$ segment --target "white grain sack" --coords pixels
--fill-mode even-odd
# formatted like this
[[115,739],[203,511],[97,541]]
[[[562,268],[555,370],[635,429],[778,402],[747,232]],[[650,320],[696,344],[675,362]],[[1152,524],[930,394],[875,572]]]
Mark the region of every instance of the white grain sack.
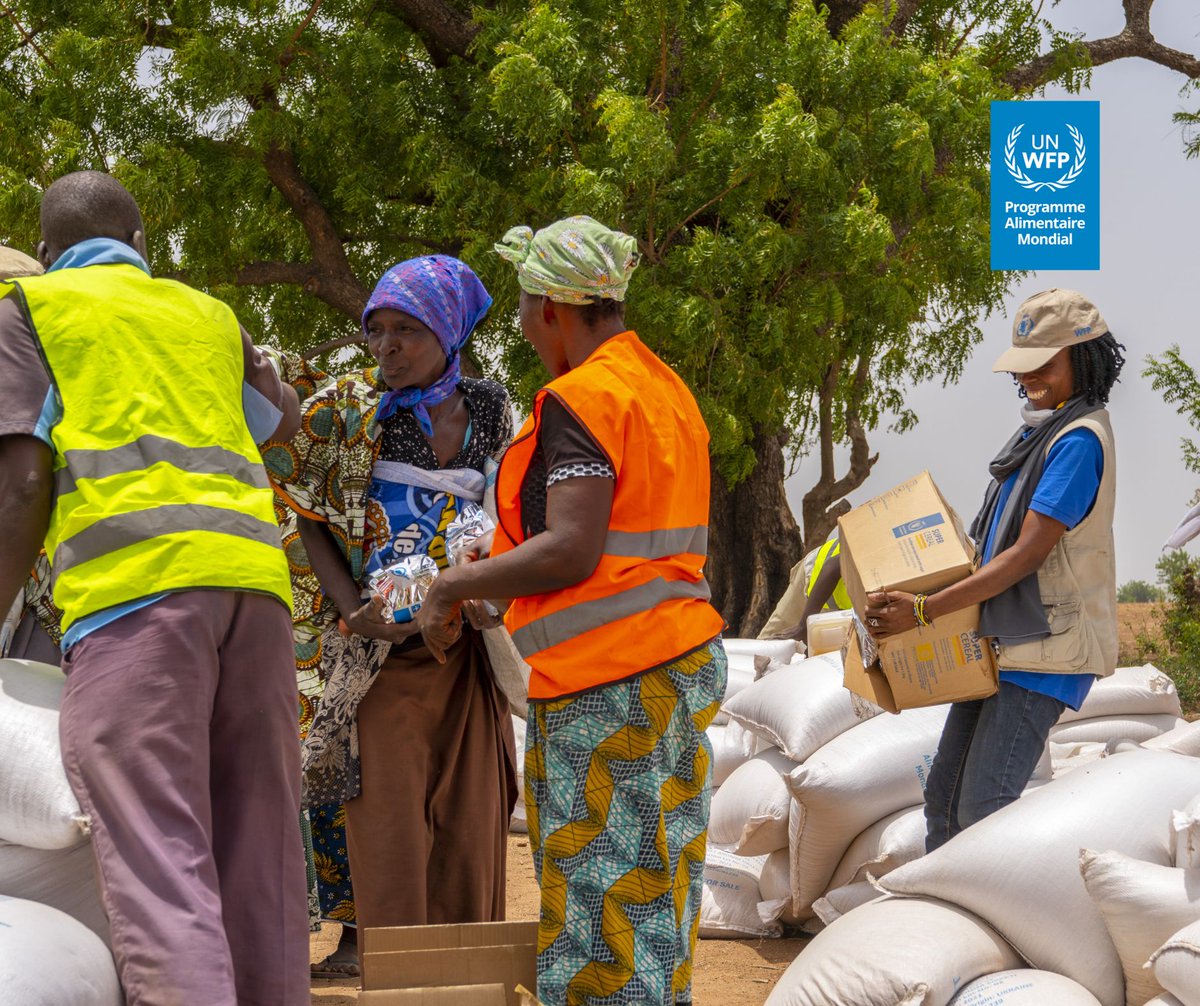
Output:
[[525,719],[514,714],[512,718],[515,745],[517,780],[517,798],[509,824],[510,833],[524,834],[528,831],[525,800],[524,777],[525,745],[527,724]]
[[1144,967],[1156,950],[1186,925],[1200,920],[1200,870],[1187,870],[1140,861],[1114,852],[1097,853],[1086,849],[1080,855],[1080,869],[1087,891],[1098,908],[1120,959],[1125,978],[1126,1006],[1142,1006],[1149,999],[1163,990],[1151,970]]
[[1048,739],[1057,744],[1088,742],[1098,742],[1113,743],[1124,740],[1142,743],[1175,728],[1184,722],[1170,712],[1157,714],[1102,716],[1078,720],[1052,727]]
[[878,878],[894,869],[923,855],[926,829],[923,805],[899,810],[870,826],[857,836],[843,855],[828,884],[831,889],[865,880],[868,872]]
[[834,872],[853,840],[868,826],[897,811],[923,803],[925,784],[949,707],[943,705],[878,716],[833,739],[787,776],[794,803],[789,819],[793,913],[802,920],[811,914],[811,904],[827,890]]
[[1087,989],[1070,979],[1052,972],[1029,969],[1021,969],[995,973],[975,980],[963,988],[951,1002],[952,1006],[1099,1006],[1098,1000]]
[[731,722],[725,725],[711,725],[706,732],[713,749],[713,775],[712,784],[714,789],[722,785],[734,771],[757,752],[759,743],[758,739],[744,730],[739,724]]
[[832,889],[812,904],[813,911],[819,920],[827,925],[856,908],[884,897],[886,897],[867,879]]
[[1167,828],[1170,812],[1191,798],[1200,779],[1200,764],[1195,759],[1171,753],[1137,750],[1116,754],[1060,777],[963,831],[935,853],[904,866],[880,880],[880,887],[892,893],[943,898],[974,912],[1003,934],[1032,966],[1062,974],[1084,985],[1106,1006],[1124,1004],[1124,981],[1119,957],[1078,872],[1079,849],[1102,848],[1168,866]]
[[699,935],[704,938],[742,938],[746,936],[779,937],[782,927],[774,920],[764,921],[759,914],[760,891],[759,880],[766,856],[743,857],[710,845],[706,854],[699,928]]
[[1174,728],[1144,742],[1143,747],[1155,750],[1167,750],[1200,758],[1200,720],[1178,724]]
[[727,656],[764,656],[774,663],[783,665],[789,663],[797,653],[798,644],[796,640],[786,639],[780,640],[737,638],[727,638],[722,640]]
[[1021,967],[1021,960],[1006,942],[981,920],[962,910],[934,900],[885,898],[860,907],[838,919],[813,938],[780,979],[767,1000],[768,1006],[946,1006],[961,985],[985,974]]
[[1095,717],[1158,714],[1168,714],[1178,717],[1182,715],[1176,686],[1170,677],[1149,664],[1138,667],[1119,667],[1112,675],[1095,680],[1079,710],[1066,709],[1058,721],[1059,725]]
[[73,848],[46,850],[0,843],[0,896],[38,902],[63,912],[87,926],[107,943],[109,939],[108,921],[100,901],[96,877],[94,853],[91,842],[87,841]]
[[105,943],[84,925],[56,909],[30,901],[0,898],[0,1002],[17,1006],[121,1006],[123,999],[112,957]]
[[765,855],[788,846],[788,819],[790,802],[785,775],[795,765],[781,751],[771,748],[750,759],[733,771],[723,785],[713,794],[709,822],[709,838],[716,844],[733,847],[738,855],[749,856]]
[[[729,654],[727,665],[727,679],[723,702],[727,702],[744,689],[754,683],[758,674],[755,663],[755,656],[748,654]],[[729,721],[729,717],[722,706],[713,722],[718,725],[726,725]]]
[[1182,1006],[1200,1006],[1200,922],[1193,922],[1175,934],[1151,956],[1150,962],[1157,982],[1166,990],[1166,994],[1174,996]]
[[851,693],[844,688],[841,655],[830,653],[805,659],[774,671],[726,700],[722,708],[729,718],[784,752],[794,761],[804,761],[824,744],[863,721],[882,712],[878,707],[862,702],[856,703]]
[[35,848],[50,849],[75,847],[85,836],[85,822],[63,769],[59,740],[58,713],[65,677],[59,668],[22,660],[0,660],[0,840]]

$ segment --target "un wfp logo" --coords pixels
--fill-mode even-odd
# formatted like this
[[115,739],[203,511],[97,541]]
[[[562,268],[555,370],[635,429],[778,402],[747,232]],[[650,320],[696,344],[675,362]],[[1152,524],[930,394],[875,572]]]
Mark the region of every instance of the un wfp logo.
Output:
[[[1021,150],[1020,157],[1023,167],[1017,161],[1017,143],[1026,124],[1020,123],[1009,132],[1006,140],[1004,154],[1005,165],[1011,177],[1021,186],[1036,192],[1045,189],[1057,191],[1067,188],[1077,179],[1086,163],[1086,148],[1082,133],[1070,123],[1064,125],[1074,145],[1074,159],[1069,152],[1060,150],[1060,137],[1052,133],[1031,134],[1030,150]],[[1030,178],[1025,169],[1036,171],[1055,171],[1060,173],[1056,180]]]

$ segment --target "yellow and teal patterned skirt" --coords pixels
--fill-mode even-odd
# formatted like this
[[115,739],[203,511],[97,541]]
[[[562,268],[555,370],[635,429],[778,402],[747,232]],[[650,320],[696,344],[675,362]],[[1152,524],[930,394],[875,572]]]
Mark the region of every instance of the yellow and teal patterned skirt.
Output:
[[531,848],[541,890],[537,994],[545,1006],[684,1006],[691,1003],[692,967],[700,909],[712,776],[712,750],[704,732],[715,716],[726,685],[727,661],[719,638],[670,665],[563,700],[530,702],[527,731],[526,800]]

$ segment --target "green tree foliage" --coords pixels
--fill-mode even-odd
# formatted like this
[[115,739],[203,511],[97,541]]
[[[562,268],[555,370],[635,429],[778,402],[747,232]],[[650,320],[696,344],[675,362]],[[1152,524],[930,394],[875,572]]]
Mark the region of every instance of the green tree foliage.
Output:
[[1168,649],[1166,668],[1175,681],[1184,710],[1188,714],[1200,712],[1200,560],[1180,550],[1164,554],[1157,564],[1159,582],[1164,584],[1167,594],[1167,608],[1162,630]]
[[[1152,378],[1152,387],[1161,393],[1165,402],[1175,406],[1178,413],[1185,418],[1193,429],[1200,430],[1200,380],[1194,370],[1185,360],[1178,345],[1172,345],[1160,358],[1148,357],[1143,376]],[[1183,438],[1181,442],[1183,461],[1188,470],[1200,474],[1200,450],[1191,438]]]
[[[979,334],[975,318],[1000,306],[1009,277],[988,269],[988,112],[991,99],[1025,96],[1053,79],[1083,85],[1088,64],[1138,54],[1170,64],[1148,31],[1150,0],[1125,0],[1131,25],[1145,13],[1145,32],[1119,48],[1065,36],[1026,3],[987,0],[834,0],[825,8],[803,0],[493,0],[472,8],[463,0],[143,0],[14,0],[0,19],[0,240],[32,248],[40,190],[62,172],[85,167],[110,169],[132,189],[146,213],[155,271],[180,276],[227,300],[262,340],[300,350],[357,337],[356,317],[376,276],[395,260],[434,250],[460,255],[476,268],[498,301],[476,344],[478,363],[500,375],[526,404],[545,376],[515,327],[516,283],[490,246],[510,226],[585,212],[637,235],[644,259],[631,288],[629,322],[690,382],[709,424],[717,483],[714,504],[714,595],[732,626],[749,632],[764,620],[800,550],[800,535],[783,496],[783,448],[817,451],[822,470],[803,507],[807,535],[823,538],[842,496],[863,483],[873,463],[866,436],[891,414],[899,431],[914,423],[904,390],[921,379],[954,382]],[[833,468],[837,443],[852,445],[848,471]]]
[[1158,602],[1164,600],[1164,594],[1163,590],[1145,581],[1139,580],[1131,580],[1121,585],[1117,592],[1117,600],[1121,603],[1143,603]]

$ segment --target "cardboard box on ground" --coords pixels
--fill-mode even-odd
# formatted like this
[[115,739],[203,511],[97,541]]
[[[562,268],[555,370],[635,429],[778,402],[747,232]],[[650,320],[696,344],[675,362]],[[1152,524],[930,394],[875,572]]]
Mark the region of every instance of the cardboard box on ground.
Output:
[[[923,473],[849,512],[839,519],[842,573],[856,616],[865,618],[866,594],[883,590],[930,594],[972,574],[975,554],[956,513],[944,499],[927,471]],[[875,659],[864,659],[864,642],[857,631],[849,632],[843,652],[846,688],[890,711],[986,697],[996,691],[999,676],[989,643],[978,635],[979,607],[975,605],[938,618],[933,626],[917,628],[878,642]]]
[[377,928],[364,931],[361,1003],[437,1006],[450,1003],[474,1006],[528,1006],[537,1002],[522,987],[535,988],[537,921]]

